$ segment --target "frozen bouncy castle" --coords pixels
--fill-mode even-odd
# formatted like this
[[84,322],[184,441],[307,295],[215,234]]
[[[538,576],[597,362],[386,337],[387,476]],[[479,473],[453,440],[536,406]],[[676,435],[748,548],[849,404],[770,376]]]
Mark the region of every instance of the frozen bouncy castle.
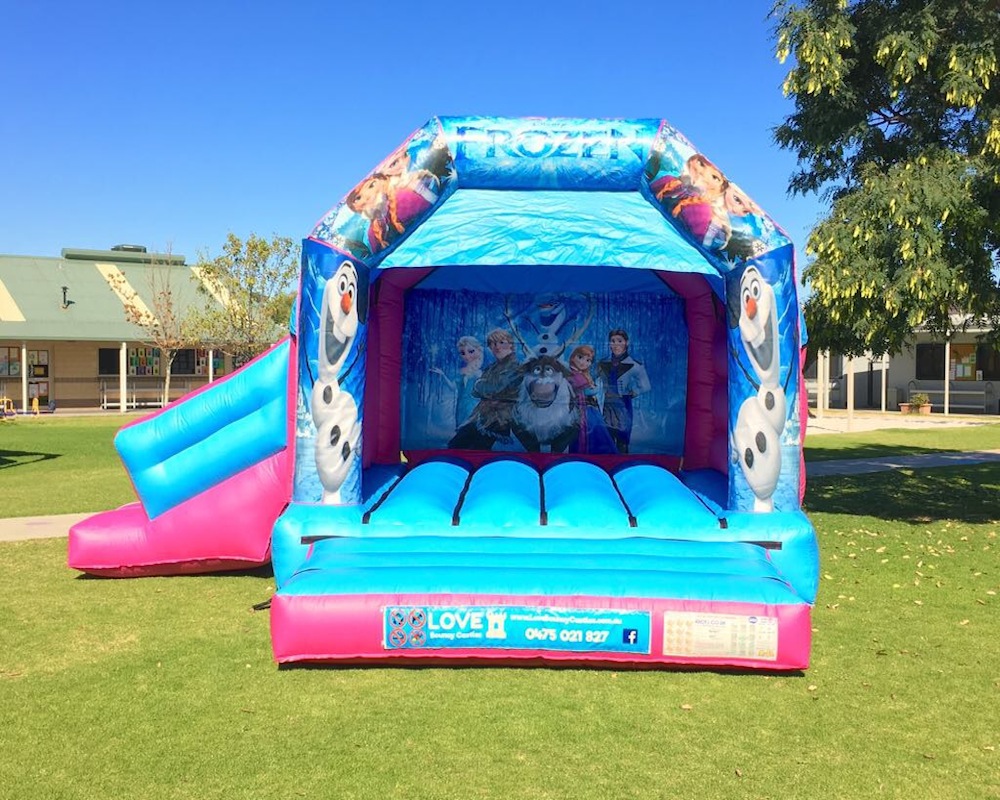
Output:
[[87,519],[70,530],[69,564],[80,571],[112,576],[177,574],[273,564],[276,588],[270,607],[273,650],[278,662],[700,665],[782,670],[806,668],[819,561],[815,532],[800,509],[805,403],[799,362],[805,336],[797,300],[793,248],[787,237],[725,173],[663,120],[433,118],[383,161],[318,223],[304,244],[299,301],[290,336],[241,370],[124,429],[115,440],[140,502]]

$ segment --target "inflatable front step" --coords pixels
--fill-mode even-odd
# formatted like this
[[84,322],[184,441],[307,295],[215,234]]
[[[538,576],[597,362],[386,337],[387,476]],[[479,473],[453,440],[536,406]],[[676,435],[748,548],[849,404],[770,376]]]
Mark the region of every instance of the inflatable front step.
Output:
[[731,527],[676,477],[661,467],[638,463],[609,473],[589,462],[565,462],[542,472],[515,460],[499,460],[474,469],[450,461],[424,462],[394,481],[365,507],[290,506],[275,529],[275,574],[280,588],[271,603],[273,651],[278,662],[475,662],[647,664],[689,664],[783,670],[804,668],[808,664],[812,581],[798,575],[799,587],[778,566],[786,541],[793,550],[801,532],[773,528],[784,515],[769,515],[770,530],[743,520]]
[[272,641],[278,662],[390,662],[395,659],[438,661],[455,659],[489,662],[599,662],[609,664],[691,664],[788,670],[807,667],[810,638],[810,607],[782,578],[760,546],[729,543],[622,540],[432,539],[398,542],[393,552],[357,547],[354,539],[331,539],[316,543],[314,554],[272,599]]

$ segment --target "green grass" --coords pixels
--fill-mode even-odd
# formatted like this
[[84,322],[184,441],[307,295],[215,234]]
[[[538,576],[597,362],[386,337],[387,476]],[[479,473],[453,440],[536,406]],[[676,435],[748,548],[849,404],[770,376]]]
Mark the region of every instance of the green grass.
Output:
[[[134,492],[112,444],[114,434],[123,423],[135,419],[135,415],[109,415],[90,417],[45,417],[38,419],[15,419],[0,423],[0,475],[3,479],[4,499],[0,517],[10,517],[106,510],[134,500]],[[805,448],[807,461],[981,449],[1000,449],[1000,424],[964,428],[894,429],[854,434],[819,435],[808,437]]]
[[0,517],[11,517],[95,511],[113,508],[136,499],[131,484],[112,443],[114,434],[125,422],[135,419],[135,415],[109,415],[89,417],[50,417],[6,420],[0,423],[0,481],[4,490]]
[[805,456],[807,461],[873,457],[929,453],[941,451],[1000,450],[1000,423],[965,427],[914,429],[888,429],[859,433],[841,434],[807,435],[805,446]]
[[[65,567],[65,539],[0,544],[0,798],[52,800],[83,798],[205,799],[270,798],[566,798],[885,798],[965,800],[1000,797],[1000,538],[1000,464],[811,480],[805,506],[818,531],[822,555],[822,584],[814,614],[813,665],[803,674],[547,669],[277,669],[271,658],[267,615],[250,609],[274,591],[270,574],[102,581],[78,576]],[[59,479],[55,465],[76,463],[68,442],[96,449],[100,442],[55,425],[52,440],[35,450],[59,455],[44,461],[50,487]],[[916,430],[898,440],[906,447],[937,449]],[[878,443],[867,433],[842,451],[847,455]]]

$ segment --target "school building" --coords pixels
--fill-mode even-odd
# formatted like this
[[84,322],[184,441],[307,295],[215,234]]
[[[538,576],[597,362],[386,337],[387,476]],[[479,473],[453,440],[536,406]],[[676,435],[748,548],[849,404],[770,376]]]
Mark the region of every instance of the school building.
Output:
[[[138,245],[117,245],[108,250],[63,249],[60,257],[0,255],[0,405],[6,414],[67,408],[124,409],[162,405],[164,371],[160,351],[150,343],[148,332],[126,320],[126,305],[151,311],[158,307],[153,295],[167,287],[178,310],[222,301],[198,289],[202,282],[194,268],[186,264],[184,256],[152,253]],[[191,348],[179,351],[172,365],[170,399],[174,399],[232,369],[228,360],[217,350]]]
[[891,357],[871,356],[851,358],[829,353],[820,353],[818,359],[806,370],[806,380],[810,393],[810,404],[815,407],[871,409],[897,411],[900,403],[908,403],[914,394],[927,394],[934,413],[1000,414],[1000,353],[981,339],[991,331],[956,313],[952,320],[957,331],[949,340],[941,340],[920,329],[901,353]]

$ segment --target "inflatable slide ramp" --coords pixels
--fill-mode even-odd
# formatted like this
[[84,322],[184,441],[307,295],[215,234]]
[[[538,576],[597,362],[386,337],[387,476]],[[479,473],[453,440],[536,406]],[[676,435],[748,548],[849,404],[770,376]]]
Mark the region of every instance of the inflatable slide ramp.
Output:
[[293,357],[294,343],[289,337],[235,372],[122,429],[114,441],[140,501],[93,516],[73,526],[69,532],[68,563],[71,568],[98,575],[116,577],[177,574],[246,569],[269,563],[272,524],[287,503],[290,482],[289,435],[289,366]]

